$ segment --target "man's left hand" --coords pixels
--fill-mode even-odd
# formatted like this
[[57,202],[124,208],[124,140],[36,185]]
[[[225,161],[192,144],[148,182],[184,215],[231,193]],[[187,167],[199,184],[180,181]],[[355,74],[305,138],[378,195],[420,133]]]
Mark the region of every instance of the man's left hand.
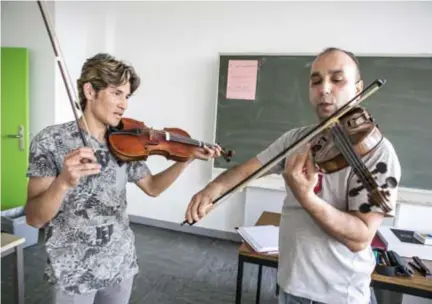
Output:
[[294,154],[288,159],[286,161],[285,169],[283,173],[283,176],[286,182],[291,189],[294,195],[298,201],[302,204],[307,200],[307,198],[314,194],[314,188],[318,181],[318,172],[313,162],[309,147],[307,146],[295,154]]
[[217,145],[211,148],[206,146],[202,147],[204,148],[199,148],[195,149],[193,157],[194,159],[207,160],[218,157],[221,155],[221,147]]

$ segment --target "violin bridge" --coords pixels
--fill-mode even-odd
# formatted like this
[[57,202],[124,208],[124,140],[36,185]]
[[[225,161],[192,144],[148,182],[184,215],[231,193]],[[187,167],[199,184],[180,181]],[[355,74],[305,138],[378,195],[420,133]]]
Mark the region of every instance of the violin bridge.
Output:
[[166,131],[165,132],[165,139],[166,141],[170,141],[170,133]]

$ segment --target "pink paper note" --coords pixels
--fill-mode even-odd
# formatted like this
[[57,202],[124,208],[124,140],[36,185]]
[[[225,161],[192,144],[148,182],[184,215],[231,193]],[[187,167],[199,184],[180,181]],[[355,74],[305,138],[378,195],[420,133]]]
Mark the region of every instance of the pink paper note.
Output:
[[256,95],[257,72],[258,70],[258,60],[229,60],[228,69],[228,74],[226,96],[227,99],[235,99],[254,100]]

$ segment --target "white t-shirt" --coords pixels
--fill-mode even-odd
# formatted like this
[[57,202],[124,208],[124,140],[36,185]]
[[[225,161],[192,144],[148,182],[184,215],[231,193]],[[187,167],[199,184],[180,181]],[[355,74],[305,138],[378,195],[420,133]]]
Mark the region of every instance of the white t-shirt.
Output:
[[[279,244],[280,248],[278,276],[278,283],[285,292],[298,296],[325,303],[364,304],[369,303],[371,275],[375,266],[375,259],[371,247],[359,252],[352,252],[345,245],[329,235],[309,214],[295,199],[290,189],[287,186],[287,194],[283,205],[280,226]],[[319,181],[315,189],[318,196],[341,211],[358,210],[361,204],[367,202],[367,192],[363,188],[357,196],[350,197],[348,191],[361,185],[350,167],[330,174],[319,174]],[[394,177],[399,184],[401,173],[400,163],[391,143],[385,137],[375,151],[362,158],[369,171],[373,171],[378,163],[383,161],[387,166],[387,172],[376,174],[378,184],[383,185],[387,177]],[[256,156],[264,164],[285,149],[310,130],[313,126],[290,130],[279,138],[266,149]],[[397,187],[390,190],[393,210],[388,216],[394,216],[397,193]],[[284,168],[284,160],[271,169],[268,173],[281,174]],[[374,207],[373,211],[381,211]]]

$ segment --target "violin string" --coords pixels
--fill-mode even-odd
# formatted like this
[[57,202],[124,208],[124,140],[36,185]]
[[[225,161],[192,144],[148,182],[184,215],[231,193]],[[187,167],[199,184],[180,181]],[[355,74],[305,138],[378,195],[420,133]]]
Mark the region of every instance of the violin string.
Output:
[[356,154],[348,137],[342,128],[339,124],[338,124],[331,129],[334,134],[335,140],[338,144],[339,148],[344,156],[351,165],[358,176],[364,183],[368,190],[372,190],[374,187],[375,181],[368,178],[369,174],[365,173],[368,171],[366,167],[363,162],[359,158],[357,154]]
[[186,143],[184,144],[189,144],[197,146],[201,146],[200,142],[194,139],[188,138],[183,136],[170,133],[169,132],[170,140],[172,140],[177,142]]
[[141,134],[145,134],[151,132],[152,132],[159,135],[164,135],[167,133],[165,132],[169,133],[170,140],[172,140],[183,143],[188,144],[194,145],[200,147],[204,145],[211,147],[215,147],[213,146],[215,145],[193,139],[185,136],[174,134],[166,131],[151,129],[152,130],[141,131]]
[[339,143],[341,151],[353,167],[354,171],[359,174],[357,174],[359,178],[363,180],[366,187],[371,191],[374,187],[374,183],[368,178],[367,169],[356,154],[348,137],[340,125],[336,125],[335,129],[337,136],[336,138]]
[[184,136],[171,133],[169,133],[170,139],[172,139],[176,141],[184,143],[189,144],[195,145],[201,147],[204,145],[208,146],[213,147],[214,145],[194,139]]
[[[343,131],[342,127],[338,125],[336,131],[337,132],[342,135],[335,140],[341,141],[341,149],[347,154],[353,154],[355,155],[348,156],[358,167],[353,166],[354,169],[360,170],[361,176],[359,176],[360,179],[363,178],[365,187],[368,188],[369,192],[379,187],[379,186],[375,180],[371,175],[369,171],[365,165],[360,159],[355,152],[349,139],[345,132]],[[391,210],[392,208],[386,201],[382,201],[383,208]]]
[[[369,186],[369,190],[374,190],[377,186],[377,185],[375,181],[369,172],[369,171],[358,155],[356,153],[351,143],[346,135],[342,137],[348,144],[349,149],[347,149],[350,154],[352,154],[352,159],[357,165],[357,169],[361,171],[364,179],[368,186]],[[343,134],[347,134],[344,131]]]

